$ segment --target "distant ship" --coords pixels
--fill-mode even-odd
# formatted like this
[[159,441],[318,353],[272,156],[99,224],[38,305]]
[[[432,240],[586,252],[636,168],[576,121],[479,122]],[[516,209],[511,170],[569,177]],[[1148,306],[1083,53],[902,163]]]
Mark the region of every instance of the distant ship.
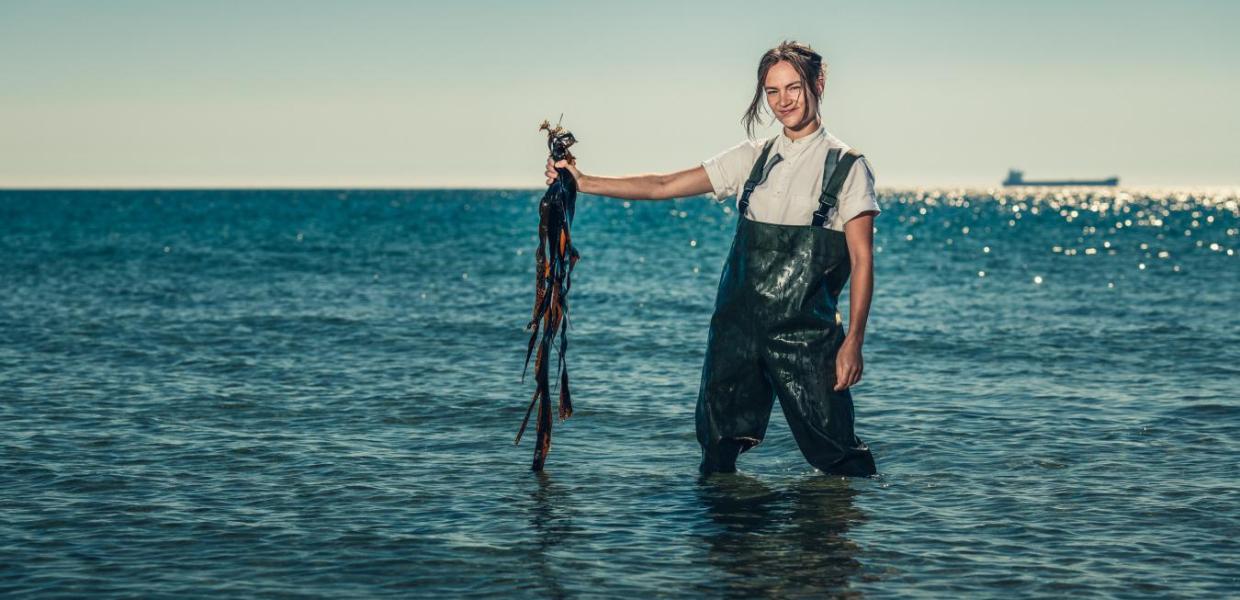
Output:
[[1032,181],[1025,180],[1023,171],[1014,169],[1011,169],[1006,180],[1001,183],[1005,186],[1118,186],[1118,177],[1111,177],[1106,179],[1092,180],[1054,180]]

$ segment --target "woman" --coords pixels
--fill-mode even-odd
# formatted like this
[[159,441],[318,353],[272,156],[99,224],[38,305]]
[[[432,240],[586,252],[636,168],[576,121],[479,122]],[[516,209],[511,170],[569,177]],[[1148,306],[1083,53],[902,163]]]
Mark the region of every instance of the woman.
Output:
[[[703,452],[700,472],[735,472],[737,456],[763,441],[775,396],[779,399],[800,450],[811,465],[826,473],[864,477],[877,472],[870,449],[854,434],[853,404],[849,388],[861,380],[862,347],[872,291],[872,219],[879,213],[871,170],[864,158],[822,128],[819,106],[826,79],[821,56],[806,45],[787,41],[761,56],[754,98],[743,118],[750,139],[762,97],[783,128],[781,134],[764,140],[747,140],[687,170],[672,173],[619,177],[587,176],[565,161],[547,163],[547,184],[557,176],[556,168],[566,168],[577,180],[580,192],[617,198],[658,200],[711,193],[718,202],[737,194],[738,226],[721,279],[710,330],[696,413],[697,436]],[[851,272],[849,332],[844,333],[836,301]]]

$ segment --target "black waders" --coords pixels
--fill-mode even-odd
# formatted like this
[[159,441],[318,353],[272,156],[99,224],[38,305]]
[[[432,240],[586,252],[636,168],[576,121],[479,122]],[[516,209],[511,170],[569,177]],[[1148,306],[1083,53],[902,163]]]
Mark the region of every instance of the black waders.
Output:
[[844,233],[823,226],[854,161],[860,156],[851,150],[842,156],[837,148],[828,152],[819,207],[812,225],[797,226],[762,223],[745,217],[750,192],[764,181],[772,168],[782,158],[777,154],[766,162],[772,143],[768,142],[753,168],[740,199],[737,230],[720,281],[696,409],[696,434],[702,449],[701,473],[734,472],[738,455],[761,443],[777,396],[799,448],[810,464],[827,474],[866,476],[877,473],[870,449],[855,434],[852,396],[849,390],[833,391],[836,381],[835,358],[845,336],[837,307],[838,297],[852,270]]

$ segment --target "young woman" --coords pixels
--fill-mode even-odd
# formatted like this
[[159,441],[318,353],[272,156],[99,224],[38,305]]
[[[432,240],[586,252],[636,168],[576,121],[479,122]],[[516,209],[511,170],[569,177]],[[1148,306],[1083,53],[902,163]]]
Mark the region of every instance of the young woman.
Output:
[[[547,163],[547,184],[564,168],[576,178],[580,192],[617,198],[654,200],[710,194],[718,201],[737,195],[738,226],[719,286],[696,410],[697,437],[702,449],[701,473],[735,472],[737,456],[763,441],[775,396],[779,400],[800,450],[811,465],[828,474],[868,476],[877,472],[869,447],[854,434],[853,402],[849,388],[861,379],[863,341],[873,287],[872,250],[873,218],[879,214],[872,171],[863,157],[822,128],[819,104],[826,81],[822,57],[805,44],[785,42],[763,54],[758,67],[757,89],[743,120],[750,139],[762,99],[783,127],[781,134],[761,140],[748,139],[690,169],[673,173],[617,177],[586,175],[565,161]],[[845,335],[837,308],[838,295],[852,274],[849,327]]]

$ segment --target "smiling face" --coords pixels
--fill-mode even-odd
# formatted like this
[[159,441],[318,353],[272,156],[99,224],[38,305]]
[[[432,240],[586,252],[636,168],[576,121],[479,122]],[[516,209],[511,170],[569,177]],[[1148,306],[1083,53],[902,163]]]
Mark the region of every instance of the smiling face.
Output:
[[[764,81],[764,91],[767,103],[773,114],[788,130],[799,130],[811,122],[816,111],[805,101],[808,97],[804,88],[806,84],[791,63],[782,60],[770,66]],[[819,98],[824,82],[821,75],[816,83]]]
[[762,125],[761,108],[764,102],[779,122],[784,125],[784,133],[793,139],[813,132],[819,124],[820,101],[825,84],[826,66],[821,55],[814,51],[809,45],[793,41],[786,41],[763,53],[758,63],[753,95],[741,119],[748,137],[753,138],[755,125]]

